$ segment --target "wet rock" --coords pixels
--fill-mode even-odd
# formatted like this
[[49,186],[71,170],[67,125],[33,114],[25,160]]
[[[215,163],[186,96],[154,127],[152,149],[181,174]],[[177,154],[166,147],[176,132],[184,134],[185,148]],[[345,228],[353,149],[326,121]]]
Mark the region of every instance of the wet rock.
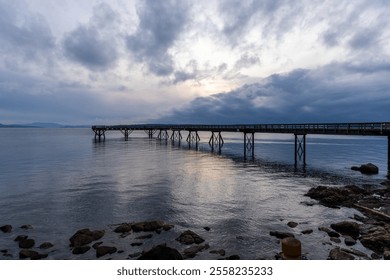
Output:
[[298,224],[298,223],[291,221],[286,224],[291,228],[295,228]]
[[366,254],[353,248],[341,248],[341,250],[347,253],[355,255],[361,258],[362,259],[367,259],[367,260],[371,258]]
[[12,225],[4,225],[0,227],[0,230],[5,233],[10,233],[12,230]]
[[124,250],[118,250],[117,253],[120,254],[124,253]]
[[369,249],[373,250],[375,252],[379,253],[383,253],[385,249],[386,248],[390,248],[390,228],[388,228],[380,226],[377,226],[370,229],[360,237],[360,241],[362,245]]
[[26,235],[19,235],[13,240],[16,242],[20,242],[20,241],[28,238],[28,236]]
[[352,246],[356,244],[356,240],[350,236],[344,236],[345,240],[344,241],[347,246]]
[[26,238],[28,239],[23,239],[19,241],[19,248],[26,249],[32,248],[35,244],[35,240],[31,239],[30,239]]
[[146,234],[148,235],[144,235],[136,237],[135,239],[149,239],[153,237],[153,234]]
[[168,231],[174,227],[174,225],[164,224],[163,226],[163,230],[166,231]]
[[[38,252],[31,250],[24,249],[19,252],[19,259],[28,259],[26,258],[35,259],[39,259],[40,257],[42,258],[45,256],[43,255],[38,253]],[[46,256],[47,258],[47,255]]]
[[380,173],[379,172],[379,168],[375,165],[371,163],[366,163],[368,164],[364,164],[359,167],[355,166],[354,166],[350,168],[355,171],[359,171],[364,174],[368,175],[372,175]]
[[103,237],[105,233],[104,230],[98,230],[92,231],[89,229],[83,229],[78,231],[70,238],[70,242],[71,242],[70,246],[75,247],[79,247],[85,245],[86,245]]
[[244,237],[242,236],[236,236],[236,239],[239,240],[244,240]]
[[240,260],[240,256],[238,255],[232,255],[227,258],[229,260]]
[[315,205],[315,203],[307,201],[303,201],[299,203],[306,206],[310,206],[308,207],[313,206]]
[[330,228],[322,227],[317,228],[321,231],[325,232],[327,233],[329,237],[333,237],[336,238],[340,237],[340,234],[336,232],[329,229]]
[[95,250],[102,244],[103,244],[102,240],[101,242],[97,242],[92,245],[92,248],[96,249]]
[[217,254],[221,256],[225,256],[226,253],[224,249],[219,249],[221,250],[212,250],[208,253],[213,254]]
[[287,237],[293,237],[295,236],[291,233],[287,232],[273,231],[271,231],[270,234],[272,236],[274,236],[280,239],[283,239]]
[[335,248],[331,250],[329,254],[328,259],[333,260],[353,260],[356,258],[351,255],[343,251],[339,248]]
[[372,253],[371,255],[371,259],[376,260],[380,260],[381,258],[381,256],[376,253]]
[[207,226],[203,228],[207,231],[210,231],[211,228]]
[[194,243],[199,244],[205,241],[204,239],[197,234],[190,230],[186,230],[188,231],[183,232],[176,240],[183,244],[189,245]]
[[350,236],[356,238],[359,236],[360,228],[358,223],[354,222],[346,221],[341,222],[332,224],[331,223],[331,228],[338,232],[339,233]]
[[195,245],[185,249],[183,253],[184,253],[185,257],[190,258],[192,258],[196,256],[196,254],[204,249],[205,249],[206,246],[204,245]]
[[331,237],[330,240],[335,243],[340,244],[341,243],[341,239],[336,237]]
[[42,243],[39,247],[41,249],[48,249],[54,246],[52,243],[48,242],[46,242]]
[[134,232],[147,231],[155,231],[155,230],[163,228],[164,224],[164,222],[162,221],[156,220],[158,221],[140,222],[136,223],[131,225],[131,227]]
[[138,259],[139,260],[182,260],[183,258],[182,256],[176,249],[168,247],[164,245],[159,245],[142,254]]
[[162,230],[161,229],[157,229],[154,231],[158,234],[161,234]]
[[114,231],[114,232],[119,233],[127,233],[131,231],[132,227],[132,225],[128,223],[122,223],[122,224],[115,228]]
[[23,229],[28,230],[30,229],[33,229],[32,225],[28,224],[24,225],[23,225],[19,228]]
[[135,252],[137,253],[129,254],[128,257],[133,258],[135,258],[141,256],[142,252]]
[[75,247],[72,251],[73,254],[78,255],[83,254],[90,250],[92,248],[89,246],[81,246],[79,247]]
[[99,246],[96,250],[96,257],[99,258],[107,254],[112,254],[116,252],[117,250],[117,248],[116,247],[106,246]]
[[345,206],[350,207],[365,195],[368,191],[353,185],[342,187],[333,187],[319,186],[311,189],[304,195],[317,200],[323,205],[330,207],[334,207]]
[[135,243],[131,243],[131,246],[135,247],[133,246],[140,246],[144,244],[141,242],[133,242]]
[[313,230],[312,229],[309,229],[301,231],[302,234],[309,234],[313,233]]
[[384,261],[385,260],[390,260],[390,248],[389,250],[385,250],[383,254]]

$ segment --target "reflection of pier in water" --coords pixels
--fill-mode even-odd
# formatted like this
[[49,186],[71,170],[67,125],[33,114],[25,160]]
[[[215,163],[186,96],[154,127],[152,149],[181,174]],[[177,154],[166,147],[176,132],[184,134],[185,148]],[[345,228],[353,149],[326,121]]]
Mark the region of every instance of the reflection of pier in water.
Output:
[[213,151],[217,150],[220,154],[224,142],[222,136],[222,132],[238,132],[243,133],[244,159],[249,157],[254,158],[254,146],[255,133],[283,133],[294,134],[295,138],[295,166],[300,160],[306,166],[306,135],[311,134],[341,135],[360,136],[384,136],[388,138],[387,160],[388,166],[388,170],[390,170],[390,122],[381,123],[377,122],[371,123],[329,123],[307,124],[263,124],[241,125],[192,125],[148,124],[126,125],[96,125],[91,127],[94,132],[96,140],[101,141],[105,139],[105,133],[108,131],[121,131],[127,141],[132,132],[136,130],[142,130],[146,132],[149,138],[156,136],[158,140],[163,141],[182,142],[182,131],[187,131],[188,133],[186,140],[190,148],[193,144],[197,148],[200,141],[198,132],[203,131],[211,132],[211,136],[208,143]]

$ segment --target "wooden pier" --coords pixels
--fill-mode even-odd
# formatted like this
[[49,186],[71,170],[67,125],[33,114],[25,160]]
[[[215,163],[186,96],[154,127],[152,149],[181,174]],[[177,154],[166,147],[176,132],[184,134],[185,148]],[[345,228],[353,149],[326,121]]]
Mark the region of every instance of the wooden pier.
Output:
[[124,125],[96,125],[92,126],[97,141],[101,141],[105,139],[105,133],[108,131],[122,131],[126,141],[132,132],[138,130],[145,131],[149,138],[153,138],[156,134],[157,139],[167,141],[178,142],[182,141],[182,131],[187,131],[188,133],[186,140],[190,146],[194,144],[197,148],[200,139],[198,131],[207,131],[212,133],[209,142],[212,151],[217,150],[220,152],[224,143],[222,135],[223,132],[236,132],[243,133],[244,159],[249,157],[254,158],[254,146],[255,133],[286,133],[294,135],[295,143],[295,166],[301,161],[306,166],[306,136],[310,134],[342,135],[359,136],[380,136],[387,137],[388,141],[387,155],[388,171],[390,171],[390,122],[371,122],[369,123],[319,123],[297,124],[255,124],[233,125],[207,125],[185,124],[146,124]]

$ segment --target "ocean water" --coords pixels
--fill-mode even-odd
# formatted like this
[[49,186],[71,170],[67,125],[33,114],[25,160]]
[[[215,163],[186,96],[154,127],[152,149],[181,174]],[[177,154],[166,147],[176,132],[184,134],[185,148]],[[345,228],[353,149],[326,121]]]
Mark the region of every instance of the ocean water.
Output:
[[[334,246],[323,232],[318,231],[318,227],[347,219],[355,214],[363,215],[356,210],[347,208],[331,209],[318,205],[308,206],[301,202],[315,202],[303,195],[312,187],[320,185],[342,186],[347,184],[368,185],[378,185],[387,178],[387,139],[379,137],[354,137],[307,135],[307,167],[294,168],[294,140],[292,135],[272,134],[255,134],[255,159],[244,161],[243,156],[243,135],[239,133],[222,133],[225,142],[221,154],[213,153],[208,145],[210,133],[200,133],[201,141],[198,148],[187,146],[185,131],[181,144],[149,139],[143,131],[133,132],[127,142],[120,132],[107,132],[105,141],[96,142],[91,129],[0,129],[0,225],[11,224],[14,229],[10,234],[0,233],[0,250],[8,250],[13,257],[0,256],[0,259],[18,258],[19,249],[13,240],[17,235],[26,234],[36,240],[36,247],[42,242],[52,242],[54,247],[45,251],[49,253],[48,259],[96,259],[92,250],[83,255],[73,255],[69,247],[69,237],[81,228],[106,229],[105,244],[112,244],[125,252],[109,256],[115,259],[125,259],[129,254],[148,249],[157,244],[163,243],[182,250],[186,247],[174,240],[185,230],[191,229],[203,237],[211,248],[198,253],[195,259],[214,259],[218,257],[208,252],[213,249],[224,249],[227,255],[237,254],[243,259],[272,259],[281,249],[280,242],[268,232],[277,230],[292,232],[301,240],[303,253],[309,259],[326,259],[329,252]],[[159,220],[176,226],[171,230],[144,241],[141,248],[130,247],[130,243],[135,241],[135,234],[122,238],[112,232],[116,223]],[[353,171],[349,167],[368,162],[375,163],[380,169],[380,174],[369,177]],[[288,221],[299,222],[298,226],[292,229],[287,226]],[[26,230],[18,228],[26,223],[32,225],[34,229]],[[303,235],[301,230],[313,229],[313,234]],[[370,253],[358,243],[354,248]],[[210,227],[210,231],[203,230],[205,226]]]

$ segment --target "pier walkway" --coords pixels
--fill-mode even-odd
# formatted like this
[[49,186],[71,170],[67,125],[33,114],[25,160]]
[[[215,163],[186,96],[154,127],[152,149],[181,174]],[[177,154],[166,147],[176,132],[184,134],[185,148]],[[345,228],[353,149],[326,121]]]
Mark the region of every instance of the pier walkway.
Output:
[[254,146],[255,133],[283,133],[294,134],[295,138],[295,166],[300,161],[306,166],[306,136],[310,134],[342,135],[361,136],[383,136],[388,138],[387,160],[388,166],[388,170],[390,170],[390,122],[369,122],[365,123],[318,123],[296,124],[254,124],[232,125],[207,125],[185,124],[145,124],[123,125],[95,125],[91,127],[94,132],[96,140],[101,141],[105,139],[105,133],[108,131],[121,131],[127,141],[130,134],[134,131],[138,130],[145,131],[149,138],[153,138],[156,134],[157,139],[167,141],[180,142],[182,139],[182,132],[187,130],[188,134],[186,140],[190,146],[193,144],[197,146],[200,140],[198,133],[200,131],[205,131],[212,132],[209,141],[212,151],[217,150],[220,152],[224,143],[222,135],[222,132],[238,132],[243,133],[244,155],[244,160],[249,156],[254,157]]

